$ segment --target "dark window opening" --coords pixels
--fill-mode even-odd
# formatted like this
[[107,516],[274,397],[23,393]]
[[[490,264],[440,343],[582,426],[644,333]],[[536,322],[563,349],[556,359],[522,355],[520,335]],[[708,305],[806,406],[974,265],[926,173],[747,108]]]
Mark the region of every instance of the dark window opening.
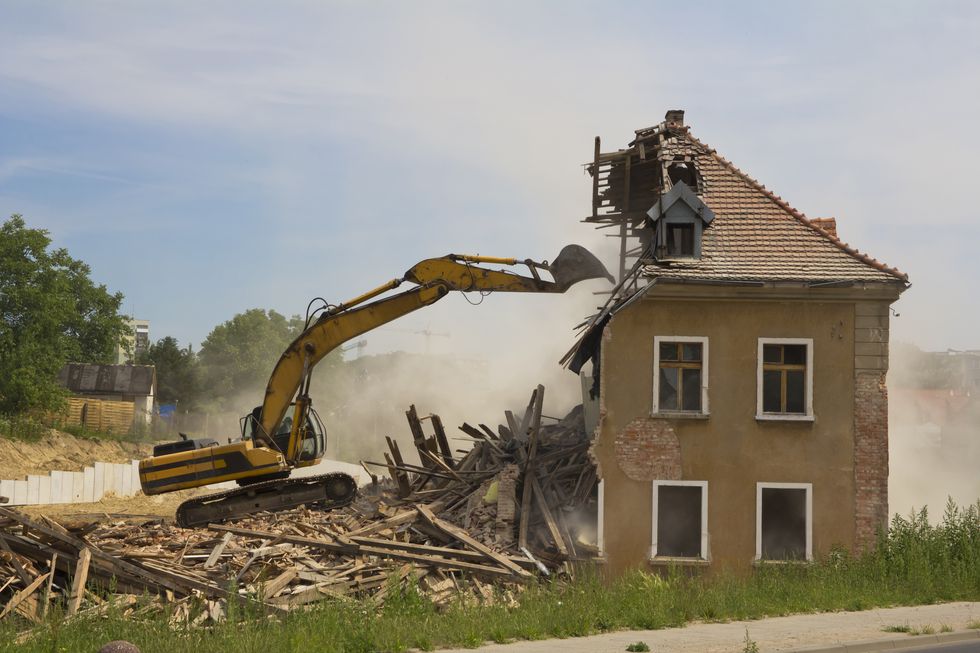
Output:
[[806,546],[806,529],[807,525],[806,504],[807,489],[762,488],[761,507],[761,558],[767,560],[805,560],[807,555]]
[[702,342],[661,342],[659,346],[659,356],[658,411],[685,411],[700,412],[702,408]]
[[702,486],[683,486],[662,485],[658,487],[657,520],[657,556],[701,558],[702,490]]
[[783,413],[806,414],[806,383],[807,345],[763,344],[763,413]]
[[675,161],[668,166],[668,176],[672,184],[675,185],[679,182],[684,182],[694,193],[698,192],[698,175],[693,162],[679,161]]
[[667,224],[666,228],[667,236],[666,251],[668,257],[693,257],[695,254],[694,239],[695,231],[694,224]]

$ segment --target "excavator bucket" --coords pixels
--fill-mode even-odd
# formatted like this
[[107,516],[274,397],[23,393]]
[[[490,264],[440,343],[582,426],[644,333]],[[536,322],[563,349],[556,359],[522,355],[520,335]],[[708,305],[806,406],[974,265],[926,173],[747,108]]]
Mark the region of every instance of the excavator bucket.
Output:
[[572,244],[564,247],[548,268],[561,292],[563,292],[578,282],[590,279],[605,278],[614,284],[615,280],[598,258],[582,246]]

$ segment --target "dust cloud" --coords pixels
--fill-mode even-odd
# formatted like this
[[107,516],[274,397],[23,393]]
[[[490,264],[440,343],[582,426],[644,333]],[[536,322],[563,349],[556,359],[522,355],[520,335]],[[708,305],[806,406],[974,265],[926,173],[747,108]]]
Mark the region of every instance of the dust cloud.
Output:
[[[414,404],[420,417],[438,413],[454,448],[468,449],[472,441],[456,428],[463,423],[484,424],[495,430],[498,424],[505,423],[504,410],[522,415],[533,389],[540,383],[546,387],[543,412],[546,424],[562,417],[582,401],[580,378],[557,364],[559,359],[575,341],[573,327],[596,308],[592,291],[604,287],[602,282],[591,281],[561,296],[489,296],[480,306],[470,306],[453,293],[424,316],[440,330],[453,336],[440,343],[440,351],[429,353],[398,351],[362,355],[322,374],[314,373],[311,396],[328,432],[328,457],[355,463],[362,459],[382,463],[388,435],[397,441],[407,462],[419,464],[404,412]],[[422,422],[427,435],[432,433],[429,422]]]
[[908,515],[910,511],[927,507],[932,523],[940,520],[949,496],[960,506],[972,504],[980,498],[980,396],[976,383],[980,380],[980,353],[928,353],[905,343],[894,343],[891,349],[890,369],[887,380],[889,391],[889,453],[890,457],[889,512]]

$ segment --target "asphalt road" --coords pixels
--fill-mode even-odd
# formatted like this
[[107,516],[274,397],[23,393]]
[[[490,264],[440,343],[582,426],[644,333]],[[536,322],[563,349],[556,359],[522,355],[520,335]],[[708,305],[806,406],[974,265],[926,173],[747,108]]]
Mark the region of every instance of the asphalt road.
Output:
[[935,645],[905,649],[909,653],[980,653],[980,641],[971,641],[967,642],[956,642],[947,644]]

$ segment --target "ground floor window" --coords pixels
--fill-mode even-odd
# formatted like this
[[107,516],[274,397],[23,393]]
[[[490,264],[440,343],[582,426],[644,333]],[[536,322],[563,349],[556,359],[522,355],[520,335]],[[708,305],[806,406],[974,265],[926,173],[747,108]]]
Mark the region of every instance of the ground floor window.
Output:
[[653,486],[653,530],[652,557],[708,559],[707,498],[707,481],[654,481]]
[[757,531],[756,560],[812,560],[812,483],[757,483]]

